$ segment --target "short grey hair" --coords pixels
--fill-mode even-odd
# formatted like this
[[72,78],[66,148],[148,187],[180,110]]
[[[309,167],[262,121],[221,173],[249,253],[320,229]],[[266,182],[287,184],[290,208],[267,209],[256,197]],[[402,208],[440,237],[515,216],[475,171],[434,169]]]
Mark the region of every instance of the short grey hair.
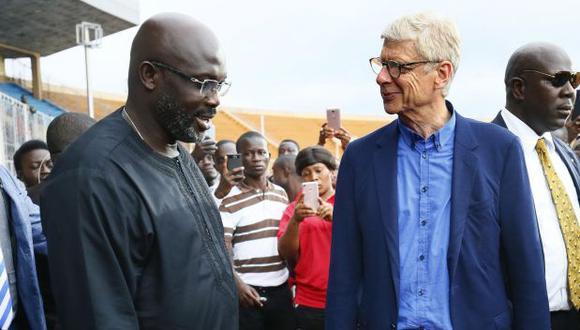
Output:
[[396,20],[386,27],[381,36],[386,42],[397,41],[413,41],[417,52],[421,56],[426,60],[433,61],[441,61],[446,60],[451,62],[453,69],[450,80],[442,92],[444,97],[447,95],[452,79],[457,71],[460,60],[460,47],[461,41],[455,24],[451,19],[442,17],[431,13],[419,13],[411,15],[404,16]]

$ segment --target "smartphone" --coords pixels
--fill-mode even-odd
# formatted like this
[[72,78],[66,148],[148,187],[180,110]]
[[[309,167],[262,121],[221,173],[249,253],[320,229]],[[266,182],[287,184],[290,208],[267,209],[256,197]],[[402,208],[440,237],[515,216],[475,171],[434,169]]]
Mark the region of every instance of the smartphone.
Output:
[[244,166],[242,164],[241,154],[228,154],[227,157],[227,167],[228,171],[232,171],[236,168]]
[[331,128],[337,131],[341,128],[341,122],[340,109],[336,108],[331,108],[333,109],[327,109],[327,127]]
[[304,196],[304,203],[307,207],[308,206],[314,210],[317,210],[319,207],[318,199],[319,195],[318,188],[318,183],[316,182],[305,182],[303,183],[302,184],[302,189]]

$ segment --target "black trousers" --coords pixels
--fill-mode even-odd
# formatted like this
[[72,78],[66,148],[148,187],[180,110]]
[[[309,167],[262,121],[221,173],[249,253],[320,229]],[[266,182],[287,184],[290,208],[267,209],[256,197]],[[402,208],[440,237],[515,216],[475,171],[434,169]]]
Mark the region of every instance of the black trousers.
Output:
[[551,330],[576,330],[580,329],[580,312],[571,310],[569,311],[558,311],[550,313],[551,319]]
[[300,305],[297,305],[295,309],[297,326],[297,329],[302,330],[325,330],[325,309],[314,308]]
[[267,300],[263,302],[263,307],[240,307],[240,330],[267,330],[271,329],[276,330],[295,330],[296,326],[291,294],[287,282],[282,285],[277,287],[257,287],[253,286],[261,297],[265,297]]

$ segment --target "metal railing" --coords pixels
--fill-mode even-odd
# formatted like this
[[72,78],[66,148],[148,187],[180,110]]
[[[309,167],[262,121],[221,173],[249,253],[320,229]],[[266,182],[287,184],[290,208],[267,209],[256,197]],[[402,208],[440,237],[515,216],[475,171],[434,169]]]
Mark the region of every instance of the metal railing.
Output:
[[0,163],[4,165],[14,173],[14,169],[12,157],[21,144],[31,139],[37,139],[45,141],[47,128],[53,117],[43,113],[30,111],[30,106],[21,102],[14,98],[0,92]]

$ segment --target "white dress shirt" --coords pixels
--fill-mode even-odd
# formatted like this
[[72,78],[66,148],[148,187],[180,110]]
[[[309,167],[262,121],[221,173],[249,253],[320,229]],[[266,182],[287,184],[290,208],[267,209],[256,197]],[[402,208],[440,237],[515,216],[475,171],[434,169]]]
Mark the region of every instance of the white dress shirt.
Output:
[[551,133],[547,132],[540,136],[516,116],[503,108],[501,114],[509,130],[519,137],[524,155],[540,233],[545,262],[545,277],[550,311],[569,310],[567,287],[567,255],[564,241],[549,187],[545,178],[542,166],[535,148],[537,140],[544,137],[550,159],[560,180],[561,180],[570,199],[577,219],[580,219],[580,209],[576,189],[569,171],[557,152]]

